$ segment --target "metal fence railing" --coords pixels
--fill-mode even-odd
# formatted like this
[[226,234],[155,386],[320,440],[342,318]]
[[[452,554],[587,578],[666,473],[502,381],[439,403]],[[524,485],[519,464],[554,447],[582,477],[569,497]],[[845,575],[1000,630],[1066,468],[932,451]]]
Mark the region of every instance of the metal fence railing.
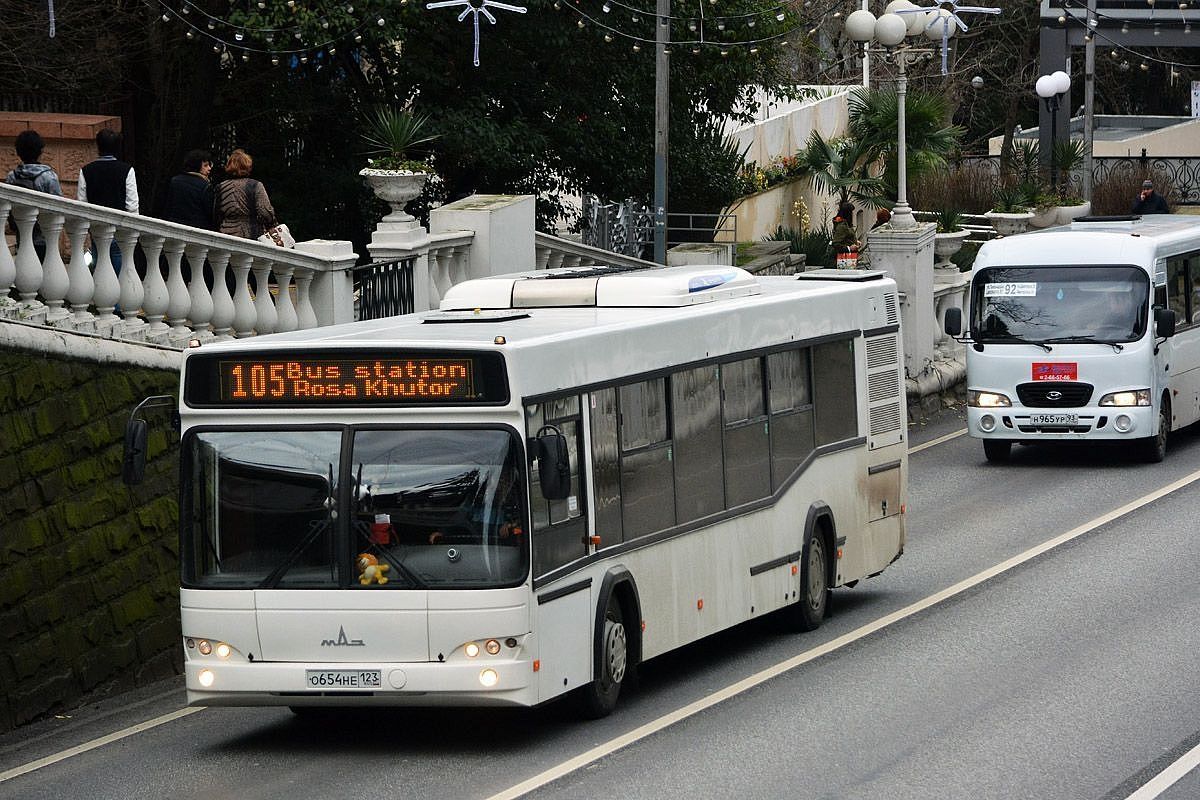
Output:
[[414,272],[415,256],[404,259],[366,264],[354,270],[355,318],[359,320],[370,320],[411,313],[415,310],[414,295]]

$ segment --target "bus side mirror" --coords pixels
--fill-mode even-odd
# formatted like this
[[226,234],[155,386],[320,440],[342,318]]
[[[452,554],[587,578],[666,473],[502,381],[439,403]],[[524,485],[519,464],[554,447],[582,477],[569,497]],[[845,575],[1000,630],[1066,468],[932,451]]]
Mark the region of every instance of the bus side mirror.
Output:
[[552,426],[545,426],[536,436],[539,479],[542,494],[546,500],[565,500],[570,494],[570,464],[566,440],[562,433]]
[[1161,338],[1170,338],[1175,334],[1176,320],[1176,316],[1174,310],[1166,308],[1155,308],[1154,313],[1155,327],[1156,335]]
[[124,452],[122,466],[122,480],[124,484],[131,486],[139,484],[143,481],[146,463],[146,452],[148,425],[146,421],[142,419],[130,419],[127,423],[124,440]]
[[962,327],[962,309],[955,307],[946,309],[944,317],[944,330],[946,334],[952,337],[957,337],[961,335]]

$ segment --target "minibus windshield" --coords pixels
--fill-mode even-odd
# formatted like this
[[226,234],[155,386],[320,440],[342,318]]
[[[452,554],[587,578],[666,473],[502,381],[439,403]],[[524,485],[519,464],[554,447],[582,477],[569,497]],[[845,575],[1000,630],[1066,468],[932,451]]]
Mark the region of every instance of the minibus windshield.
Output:
[[185,437],[182,543],[184,585],[193,588],[301,588],[442,589],[511,587],[524,579],[529,565],[523,459],[515,432],[500,428],[410,429],[373,428],[341,430],[248,429],[201,431]]
[[1083,342],[1116,343],[1138,341],[1146,333],[1148,314],[1149,280],[1144,270],[1131,266],[1073,266],[1069,267],[1023,266],[989,268],[980,271],[973,288],[971,332],[975,340],[982,343],[1007,343]]

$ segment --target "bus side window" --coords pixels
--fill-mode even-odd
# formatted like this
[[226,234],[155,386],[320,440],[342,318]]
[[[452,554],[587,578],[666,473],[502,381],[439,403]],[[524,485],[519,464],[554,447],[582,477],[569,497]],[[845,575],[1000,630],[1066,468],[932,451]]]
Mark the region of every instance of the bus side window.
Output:
[[820,446],[850,439],[858,435],[858,421],[856,379],[853,339],[845,339],[817,345],[812,348],[812,368],[816,426],[816,445]]
[[757,357],[735,362],[720,364],[725,460],[724,464],[727,507],[732,508],[767,496],[771,489],[768,423],[766,413],[762,365],[763,359]]
[[675,524],[675,492],[665,378],[657,378],[618,387],[619,433],[621,457],[622,518],[626,540],[668,528]]
[[544,425],[555,425],[566,438],[571,474],[571,489],[567,499],[548,501],[542,495],[536,468],[530,468],[530,498],[532,511],[534,575],[538,576],[585,556],[586,518],[584,514],[580,454],[582,450],[581,435],[582,430],[579,395],[573,395],[526,406],[526,435],[531,438]]
[[769,401],[772,463],[772,487],[777,490],[806,459],[814,446],[813,410],[808,348],[768,354]]

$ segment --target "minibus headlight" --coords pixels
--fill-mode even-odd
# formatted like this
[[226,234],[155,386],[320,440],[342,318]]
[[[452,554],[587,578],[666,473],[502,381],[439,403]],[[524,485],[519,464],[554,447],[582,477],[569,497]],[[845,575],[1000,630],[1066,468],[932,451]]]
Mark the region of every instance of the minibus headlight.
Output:
[[1101,406],[1123,407],[1128,406],[1151,406],[1150,390],[1144,389],[1142,390],[1130,390],[1110,393],[1101,397],[1097,405]]
[[986,408],[1009,407],[1012,405],[1010,399],[1005,395],[993,392],[973,390],[968,390],[967,395],[968,406]]

